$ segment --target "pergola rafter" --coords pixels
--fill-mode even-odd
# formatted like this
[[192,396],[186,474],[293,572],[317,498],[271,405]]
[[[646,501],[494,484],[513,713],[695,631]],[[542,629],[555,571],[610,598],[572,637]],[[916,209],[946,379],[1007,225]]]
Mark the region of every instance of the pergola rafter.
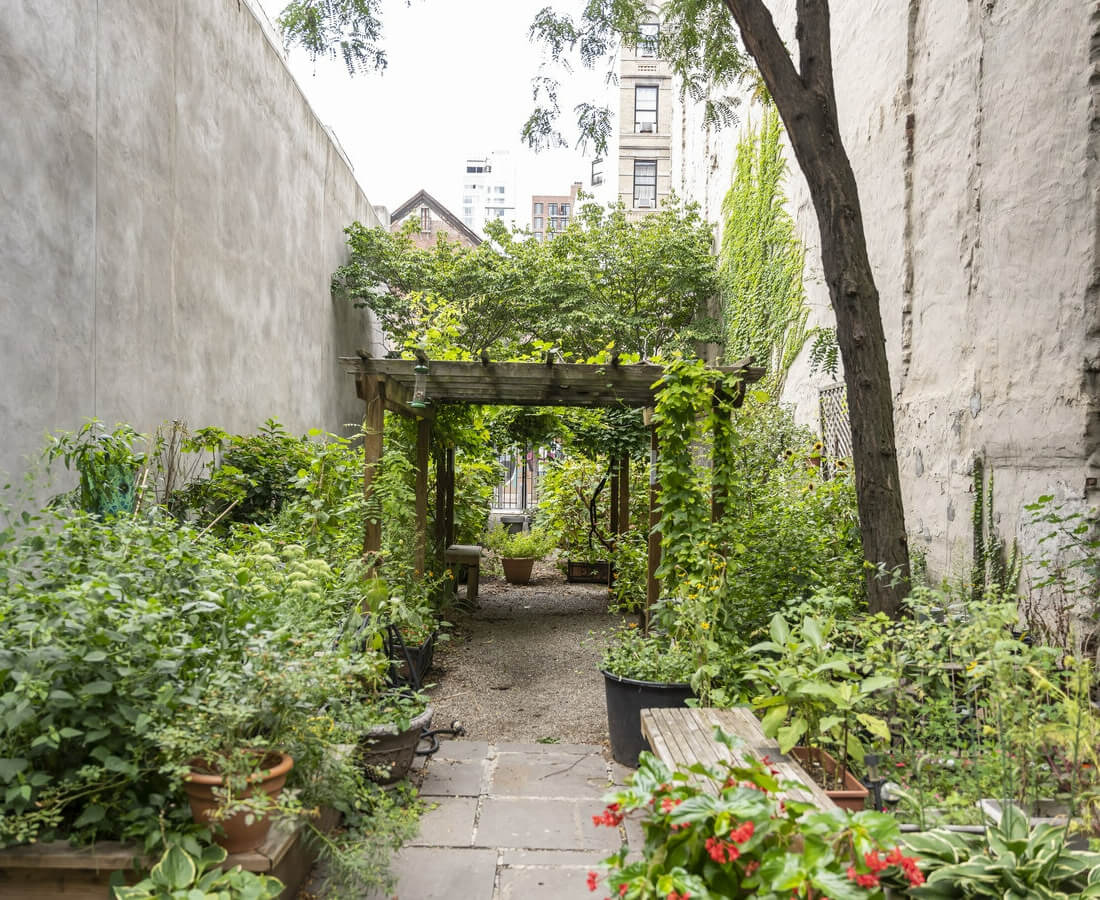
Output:
[[[651,363],[623,365],[559,363],[550,358],[544,363],[420,360],[428,373],[420,375],[427,406],[412,405],[417,385],[416,360],[373,358],[361,351],[357,357],[341,357],[348,373],[355,376],[358,396],[365,402],[365,449],[364,496],[370,498],[375,467],[383,453],[384,410],[389,410],[418,420],[417,438],[416,521],[416,571],[424,571],[427,540],[427,470],[433,418],[437,407],[449,404],[478,405],[653,409],[665,368]],[[454,450],[448,450],[438,459],[436,539],[443,549],[454,541]],[[654,576],[660,560],[659,517],[655,478],[650,479],[649,601],[655,601],[657,588]],[[739,377],[741,386],[733,405],[741,404],[747,384],[761,380],[766,370],[753,366],[751,357],[718,370]],[[364,555],[376,559],[381,547],[381,523],[367,521],[364,534]],[[621,520],[628,505],[628,471],[619,460],[615,520]],[[657,446],[655,432],[652,438],[651,466],[656,464]]]

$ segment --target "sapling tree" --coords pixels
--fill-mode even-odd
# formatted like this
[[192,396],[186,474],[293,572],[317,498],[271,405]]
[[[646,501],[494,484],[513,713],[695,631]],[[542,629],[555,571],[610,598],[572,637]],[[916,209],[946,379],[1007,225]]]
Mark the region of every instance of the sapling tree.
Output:
[[[895,443],[891,386],[877,289],[869,260],[857,184],[839,130],[831,49],[829,0],[795,0],[797,63],[782,39],[765,0],[668,0],[660,6],[660,55],[668,61],[686,97],[703,104],[707,124],[726,124],[733,120],[735,103],[725,91],[740,81],[755,79],[776,104],[813,200],[820,230],[823,268],[837,325],[836,334],[847,386],[861,531],[867,568],[866,585],[870,609],[897,616],[909,584],[909,559]],[[573,53],[588,67],[606,63],[611,75],[620,41],[638,41],[642,25],[657,17],[645,0],[588,0],[578,16],[556,13],[551,5],[539,11],[530,34],[547,47],[552,61],[563,62]],[[288,41],[299,43],[314,56],[354,51],[358,41],[369,47],[379,33],[378,4],[372,0],[295,0],[279,20]],[[542,72],[536,82],[536,108],[523,128],[524,139],[533,147],[563,144],[564,140],[556,128],[558,105],[557,82]],[[606,149],[613,118],[597,106],[582,103],[578,108],[579,144],[592,144],[598,153]],[[384,58],[375,57],[374,65],[384,65]]]

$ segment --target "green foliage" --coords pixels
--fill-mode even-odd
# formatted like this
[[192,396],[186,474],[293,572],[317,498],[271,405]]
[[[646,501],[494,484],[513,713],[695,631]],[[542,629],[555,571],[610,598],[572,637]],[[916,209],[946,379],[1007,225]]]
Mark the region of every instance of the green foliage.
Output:
[[617,631],[613,641],[603,655],[601,666],[603,670],[622,677],[645,681],[671,683],[688,683],[698,668],[696,653],[690,642],[654,632],[647,635],[632,624]]
[[[649,753],[642,753],[639,768],[626,787],[606,796],[610,804],[601,816],[593,817],[598,825],[617,826],[626,816],[638,817],[645,841],[638,859],[625,844],[605,861],[609,894],[633,900],[652,900],[670,898],[759,898],[765,900],[832,897],[836,900],[881,900],[884,886],[899,887],[921,879],[914,859],[900,851],[898,825],[888,816],[871,811],[854,814],[819,812],[810,804],[779,795],[788,785],[779,781],[777,770],[745,753],[745,766],[724,761],[672,771]],[[740,747],[735,740],[716,729],[716,739],[739,756]],[[596,890],[600,876],[589,875],[590,888]]]
[[293,437],[275,419],[268,419],[255,435],[230,435],[218,428],[210,427],[200,429],[182,445],[185,452],[209,453],[211,457],[206,477],[184,486],[169,501],[169,507],[185,515],[194,515],[203,526],[215,523],[222,533],[233,524],[266,521],[276,516],[288,501],[302,498],[310,481],[299,480],[299,473],[307,472],[312,466],[314,449],[307,440]]
[[432,249],[416,248],[407,236],[354,224],[347,229],[351,259],[333,276],[333,292],[360,307],[370,307],[394,346],[403,352],[418,348],[439,359],[475,358],[484,350],[497,360],[537,358],[551,349],[569,359],[588,360],[612,348],[645,356],[692,348],[696,315],[716,289],[711,230],[694,205],[671,204],[654,214],[632,223],[621,206],[607,211],[595,204],[586,204],[564,232],[546,243],[508,233],[498,222],[488,226],[494,240],[472,249],[442,240]]
[[[734,123],[737,100],[728,93],[734,85],[758,78],[741,50],[731,17],[723,6],[698,0],[667,0],[660,8],[659,55],[668,61],[684,98],[704,104],[705,125],[719,127]],[[608,83],[613,83],[618,73],[617,62],[620,46],[637,46],[642,25],[654,22],[658,18],[642,0],[615,0],[586,4],[578,15],[558,13],[548,6],[539,11],[530,29],[530,39],[544,47],[554,65],[568,72],[574,59],[588,70],[605,64]],[[535,149],[567,145],[558,127],[557,81],[543,73],[535,82],[535,108],[522,128],[523,141]],[[598,155],[606,154],[612,121],[610,109],[585,102],[576,108],[578,136],[576,142],[582,148],[591,144]]]
[[918,898],[1012,898],[1016,900],[1027,898],[1071,898],[1100,897],[1100,854],[1074,850],[1066,846],[1067,827],[1045,824],[1030,830],[1027,817],[1019,808],[1009,805],[1000,824],[988,826],[985,837],[938,830],[904,836],[906,845],[921,856],[921,869],[927,874],[926,884],[909,889],[909,895]]
[[895,686],[896,680],[890,675],[860,676],[855,654],[836,646],[833,620],[807,616],[799,624],[791,625],[778,612],[770,623],[770,639],[750,647],[748,653],[756,656],[756,667],[746,674],[759,692],[753,701],[754,709],[765,712],[762,724],[765,734],[778,740],[780,751],[784,753],[803,741],[810,746],[819,747],[826,740],[838,750],[837,788],[841,787],[849,755],[861,764],[867,750],[859,732],[865,731],[879,745],[888,745],[891,737],[887,723],[869,711],[875,692]]
[[787,372],[807,340],[807,309],[803,284],[805,251],[796,234],[794,222],[786,210],[783,188],[787,167],[781,143],[782,127],[777,110],[770,104],[765,106],[759,128],[747,132],[739,142],[733,182],[723,202],[724,224],[719,266],[726,331],[726,357],[731,360],[750,356],[768,369],[768,389],[779,395]]
[[[682,599],[694,601],[681,611],[716,626],[715,634],[744,636],[765,625],[773,614],[787,604],[807,597],[819,586],[842,596],[859,596],[861,557],[853,485],[845,471],[824,482],[807,448],[812,436],[794,426],[789,414],[767,401],[767,397],[751,391],[742,410],[731,410],[728,398],[734,396],[738,385],[718,383],[726,376],[705,369],[701,363],[682,361],[668,366],[658,401],[656,422],[661,449],[658,461],[662,510],[662,564],[657,576]],[[712,520],[712,496],[720,502],[722,515]],[[708,451],[714,461],[713,467],[704,463]],[[717,386],[719,402],[712,401]]]
[[387,64],[386,54],[379,44],[382,28],[380,16],[382,4],[380,0],[291,0],[276,21],[283,34],[286,48],[296,45],[304,49],[315,62],[319,57],[341,58],[350,74],[375,70],[384,70]]
[[992,471],[987,485],[984,479],[984,462],[979,456],[973,462],[973,482],[974,502],[972,515],[973,533],[971,589],[973,600],[979,600],[993,590],[1000,596],[1007,596],[1016,592],[1022,566],[1022,559],[1015,542],[1009,555],[1005,542],[996,531],[994,523],[994,484]]
[[497,525],[484,536],[483,543],[488,549],[503,558],[529,558],[540,559],[547,555],[554,547],[557,539],[554,533],[548,530],[536,528],[528,532],[512,533],[502,525]]
[[146,454],[135,449],[135,445],[143,438],[130,427],[120,423],[109,433],[97,419],[90,419],[75,435],[64,432],[52,435],[44,456],[49,461],[61,459],[67,469],[76,469],[79,474],[78,500],[81,510],[99,515],[114,515],[133,512],[136,501],[135,476],[146,460]]
[[133,886],[113,886],[114,900],[223,900],[228,897],[237,900],[272,900],[280,895],[285,886],[276,878],[245,871],[239,864],[226,871],[219,868],[227,856],[226,850],[217,846],[201,847],[192,841],[188,848],[172,843],[146,877]]

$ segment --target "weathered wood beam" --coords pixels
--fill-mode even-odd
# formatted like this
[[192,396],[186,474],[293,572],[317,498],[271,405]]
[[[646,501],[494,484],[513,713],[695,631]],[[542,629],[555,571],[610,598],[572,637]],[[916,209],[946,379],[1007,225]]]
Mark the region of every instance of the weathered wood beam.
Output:
[[416,474],[415,483],[416,525],[414,565],[417,575],[423,575],[425,568],[427,537],[427,505],[429,453],[432,427],[430,420],[422,419],[418,421],[416,451]]
[[[360,394],[365,404],[364,431],[364,463],[363,490],[364,500],[369,503],[373,492],[373,483],[378,465],[383,453],[384,412],[386,386],[382,378],[374,376],[363,376],[360,380]],[[382,544],[382,525],[380,517],[374,520],[368,516],[364,525],[363,555],[366,563],[368,577],[377,576]]]
[[657,464],[659,449],[656,427],[650,424],[649,505],[649,530],[647,549],[647,583],[646,594],[647,600],[644,621],[644,630],[648,633],[651,610],[659,599],[660,587],[656,574],[661,558],[661,549],[659,491],[657,476]]
[[619,507],[619,521],[620,533],[628,533],[630,526],[630,454],[623,453],[619,461],[619,493],[617,498],[613,498],[613,502],[617,502]]

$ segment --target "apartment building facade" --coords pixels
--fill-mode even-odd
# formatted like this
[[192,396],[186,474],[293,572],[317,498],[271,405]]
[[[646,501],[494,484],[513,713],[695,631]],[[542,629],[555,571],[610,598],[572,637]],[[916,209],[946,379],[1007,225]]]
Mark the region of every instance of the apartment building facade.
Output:
[[582,190],[582,182],[574,182],[568,195],[534,195],[531,199],[530,231],[537,240],[541,241],[551,238],[565,229],[576,213],[578,193]]
[[621,48],[618,159],[618,198],[631,218],[637,218],[663,206],[671,191],[671,155],[673,112],[673,78],[669,65],[660,57],[660,25],[654,12],[653,21],[642,25],[639,34],[632,40],[624,40]]
[[482,236],[487,222],[499,219],[509,226],[516,218],[516,181],[515,164],[510,151],[494,151],[481,157],[467,158],[464,167],[462,187],[462,208],[461,221],[471,230]]

